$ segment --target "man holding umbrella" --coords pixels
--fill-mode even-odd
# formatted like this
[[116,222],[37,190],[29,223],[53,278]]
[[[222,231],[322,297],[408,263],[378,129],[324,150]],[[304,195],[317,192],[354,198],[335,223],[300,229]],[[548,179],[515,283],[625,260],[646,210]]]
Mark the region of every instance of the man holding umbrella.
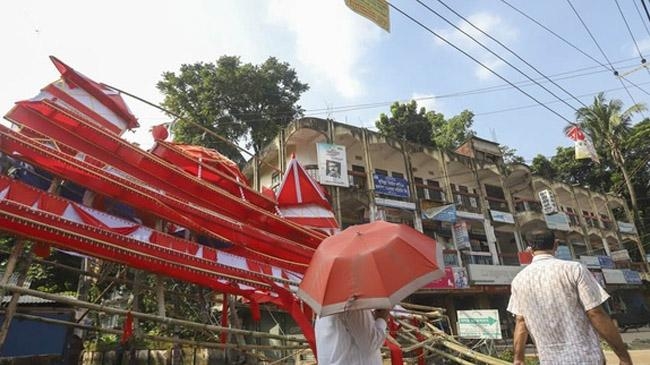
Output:
[[315,325],[317,355],[318,365],[349,365],[353,364],[366,365],[382,365],[382,359],[380,349],[386,338],[387,319],[389,310],[376,310],[372,311],[367,309],[349,311],[318,318]]
[[315,324],[316,350],[319,365],[382,365],[380,349],[386,338],[388,310],[418,289],[442,276],[435,240],[405,225],[377,221],[372,223],[352,226],[337,234],[326,238],[316,250],[298,290],[297,295],[314,310],[318,317]]

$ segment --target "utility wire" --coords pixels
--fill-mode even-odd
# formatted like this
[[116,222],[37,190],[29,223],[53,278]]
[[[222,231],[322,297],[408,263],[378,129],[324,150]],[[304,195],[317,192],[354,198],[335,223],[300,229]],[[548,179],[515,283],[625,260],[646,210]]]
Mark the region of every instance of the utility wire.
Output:
[[[537,104],[527,104],[529,105],[519,106],[492,111],[486,112],[479,112],[475,113],[475,116],[495,114],[512,111],[531,108],[540,106]],[[578,95],[579,98],[584,97],[596,95],[602,92],[609,93],[607,92],[619,91],[624,90],[624,87],[614,88],[605,90],[601,90],[597,92]],[[549,104],[555,103],[559,101],[552,100],[545,103]],[[650,84],[650,80],[649,82],[645,82],[640,85]]]
[[[634,6],[638,15],[640,19],[641,23],[646,31],[649,37],[650,35],[650,30],[646,24],[646,21],[645,21],[641,12],[636,2],[637,1],[633,1]],[[647,68],[645,63],[645,59],[646,58],[642,57],[642,63],[648,74],[650,75],[650,69]]]
[[642,53],[630,27],[628,22],[621,8],[618,0],[614,0],[614,1],[621,16],[625,24],[629,34],[632,39],[640,58],[641,58],[641,62],[643,65],[646,61],[642,54]]
[[[462,19],[474,28],[504,48],[517,58],[535,71],[546,80],[564,92],[584,107],[587,106],[579,100],[571,93],[555,82],[543,73],[537,68],[528,62],[507,46],[478,27],[470,21],[465,17],[460,14],[455,10],[449,6],[442,0],[436,0],[446,8]],[[563,103],[567,105],[571,108],[575,110],[572,106],[565,102]],[[534,82],[539,86],[541,86],[541,83]],[[422,4],[420,0],[417,1]],[[559,97],[555,96],[560,100]],[[424,6],[428,8],[425,4]],[[548,91],[545,87],[544,89]]]
[[[577,109],[567,102],[565,101],[559,96],[538,82],[534,81],[531,77],[514,65],[486,46],[482,43],[436,11],[425,4],[420,0],[416,0],[419,4],[425,8],[430,12],[434,14],[458,31],[465,35],[485,50],[496,57],[503,62],[514,69],[529,80],[529,81],[534,83],[563,103],[572,110],[577,111]],[[486,34],[470,22],[445,4],[438,0],[440,2],[451,11],[458,16],[462,18],[469,24],[484,34]],[[505,48],[505,46],[488,35],[489,37],[497,42]]]
[[600,61],[584,51],[563,37],[544,25],[542,23],[528,15],[524,12],[516,7],[505,0],[501,0],[501,2],[508,6],[523,16],[536,24],[562,41],[569,46],[585,56],[601,66],[608,69],[608,66],[604,64]]
[[[619,80],[622,86],[625,88],[626,92],[632,101],[634,105],[638,104],[623,81],[623,79],[618,77],[619,75],[618,71],[614,68],[611,62],[593,35],[589,28],[584,21],[577,10],[573,5],[570,0],[566,0],[569,5],[591,38],[594,43],[600,51],[603,56],[609,65],[610,69],[612,70],[614,74]],[[626,79],[625,80],[638,88],[640,88],[630,81]],[[642,112],[642,115],[645,119],[645,116]]]
[[617,75],[618,77],[618,73],[605,53],[598,42],[597,41],[588,27],[576,9],[571,2],[571,0],[566,0],[569,5],[579,20],[582,25],[589,35],[594,43],[601,53],[607,62],[609,66],[609,67],[616,77]]
[[536,98],[525,91],[477,59],[448,40],[437,33],[396,6],[391,3],[388,3],[389,6],[439,39],[463,54],[493,74],[536,102],[563,120],[572,125],[572,122],[554,110],[542,103]]

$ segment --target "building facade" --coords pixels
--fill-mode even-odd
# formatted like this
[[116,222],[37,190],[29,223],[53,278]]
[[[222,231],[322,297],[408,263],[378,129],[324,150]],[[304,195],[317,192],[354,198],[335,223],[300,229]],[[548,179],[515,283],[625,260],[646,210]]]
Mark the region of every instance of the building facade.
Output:
[[647,258],[625,200],[619,196],[598,193],[585,188],[547,180],[533,175],[526,165],[505,165],[497,143],[473,137],[454,152],[442,151],[388,138],[365,129],[317,118],[303,118],[292,123],[279,134],[273,143],[266,147],[246,169],[256,187],[277,187],[288,160],[294,155],[312,177],[328,188],[336,217],[342,228],[379,219],[409,225],[434,238],[443,249],[445,277],[421,290],[408,299],[413,302],[446,308],[452,324],[456,322],[456,311],[468,309],[497,309],[500,316],[505,337],[510,335],[510,317],[505,313],[511,281],[527,261],[525,237],[527,232],[541,228],[551,228],[560,240],[557,256],[564,259],[583,261],[613,297],[608,306],[611,311],[646,309],[641,280],[647,271]]

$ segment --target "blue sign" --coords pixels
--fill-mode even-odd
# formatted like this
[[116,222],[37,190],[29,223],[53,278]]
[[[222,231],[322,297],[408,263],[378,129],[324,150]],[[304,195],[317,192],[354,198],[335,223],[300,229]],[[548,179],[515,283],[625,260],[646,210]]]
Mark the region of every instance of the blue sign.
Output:
[[615,264],[611,257],[607,256],[598,256],[598,259],[600,263],[601,268],[608,269],[615,269]]
[[642,284],[641,278],[640,277],[639,272],[633,270],[627,269],[623,269],[623,274],[625,278],[625,281],[629,284]]
[[439,207],[435,207],[427,209],[422,211],[422,218],[427,219],[448,222],[455,223],[457,218],[456,209],[455,204],[446,205]]
[[374,173],[373,176],[375,187],[375,192],[381,194],[389,196],[398,197],[409,197],[409,193],[408,182],[406,179],[382,175]]

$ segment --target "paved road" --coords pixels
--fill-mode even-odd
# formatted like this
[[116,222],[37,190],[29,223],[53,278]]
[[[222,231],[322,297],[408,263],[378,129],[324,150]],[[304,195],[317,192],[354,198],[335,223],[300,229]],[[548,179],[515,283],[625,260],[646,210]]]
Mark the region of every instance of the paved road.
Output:
[[[632,349],[630,352],[635,365],[643,365],[650,364],[650,327],[644,327],[644,328],[629,330],[626,332],[621,334],[624,341]],[[613,352],[605,352],[607,360],[607,364],[618,364],[618,359]]]

